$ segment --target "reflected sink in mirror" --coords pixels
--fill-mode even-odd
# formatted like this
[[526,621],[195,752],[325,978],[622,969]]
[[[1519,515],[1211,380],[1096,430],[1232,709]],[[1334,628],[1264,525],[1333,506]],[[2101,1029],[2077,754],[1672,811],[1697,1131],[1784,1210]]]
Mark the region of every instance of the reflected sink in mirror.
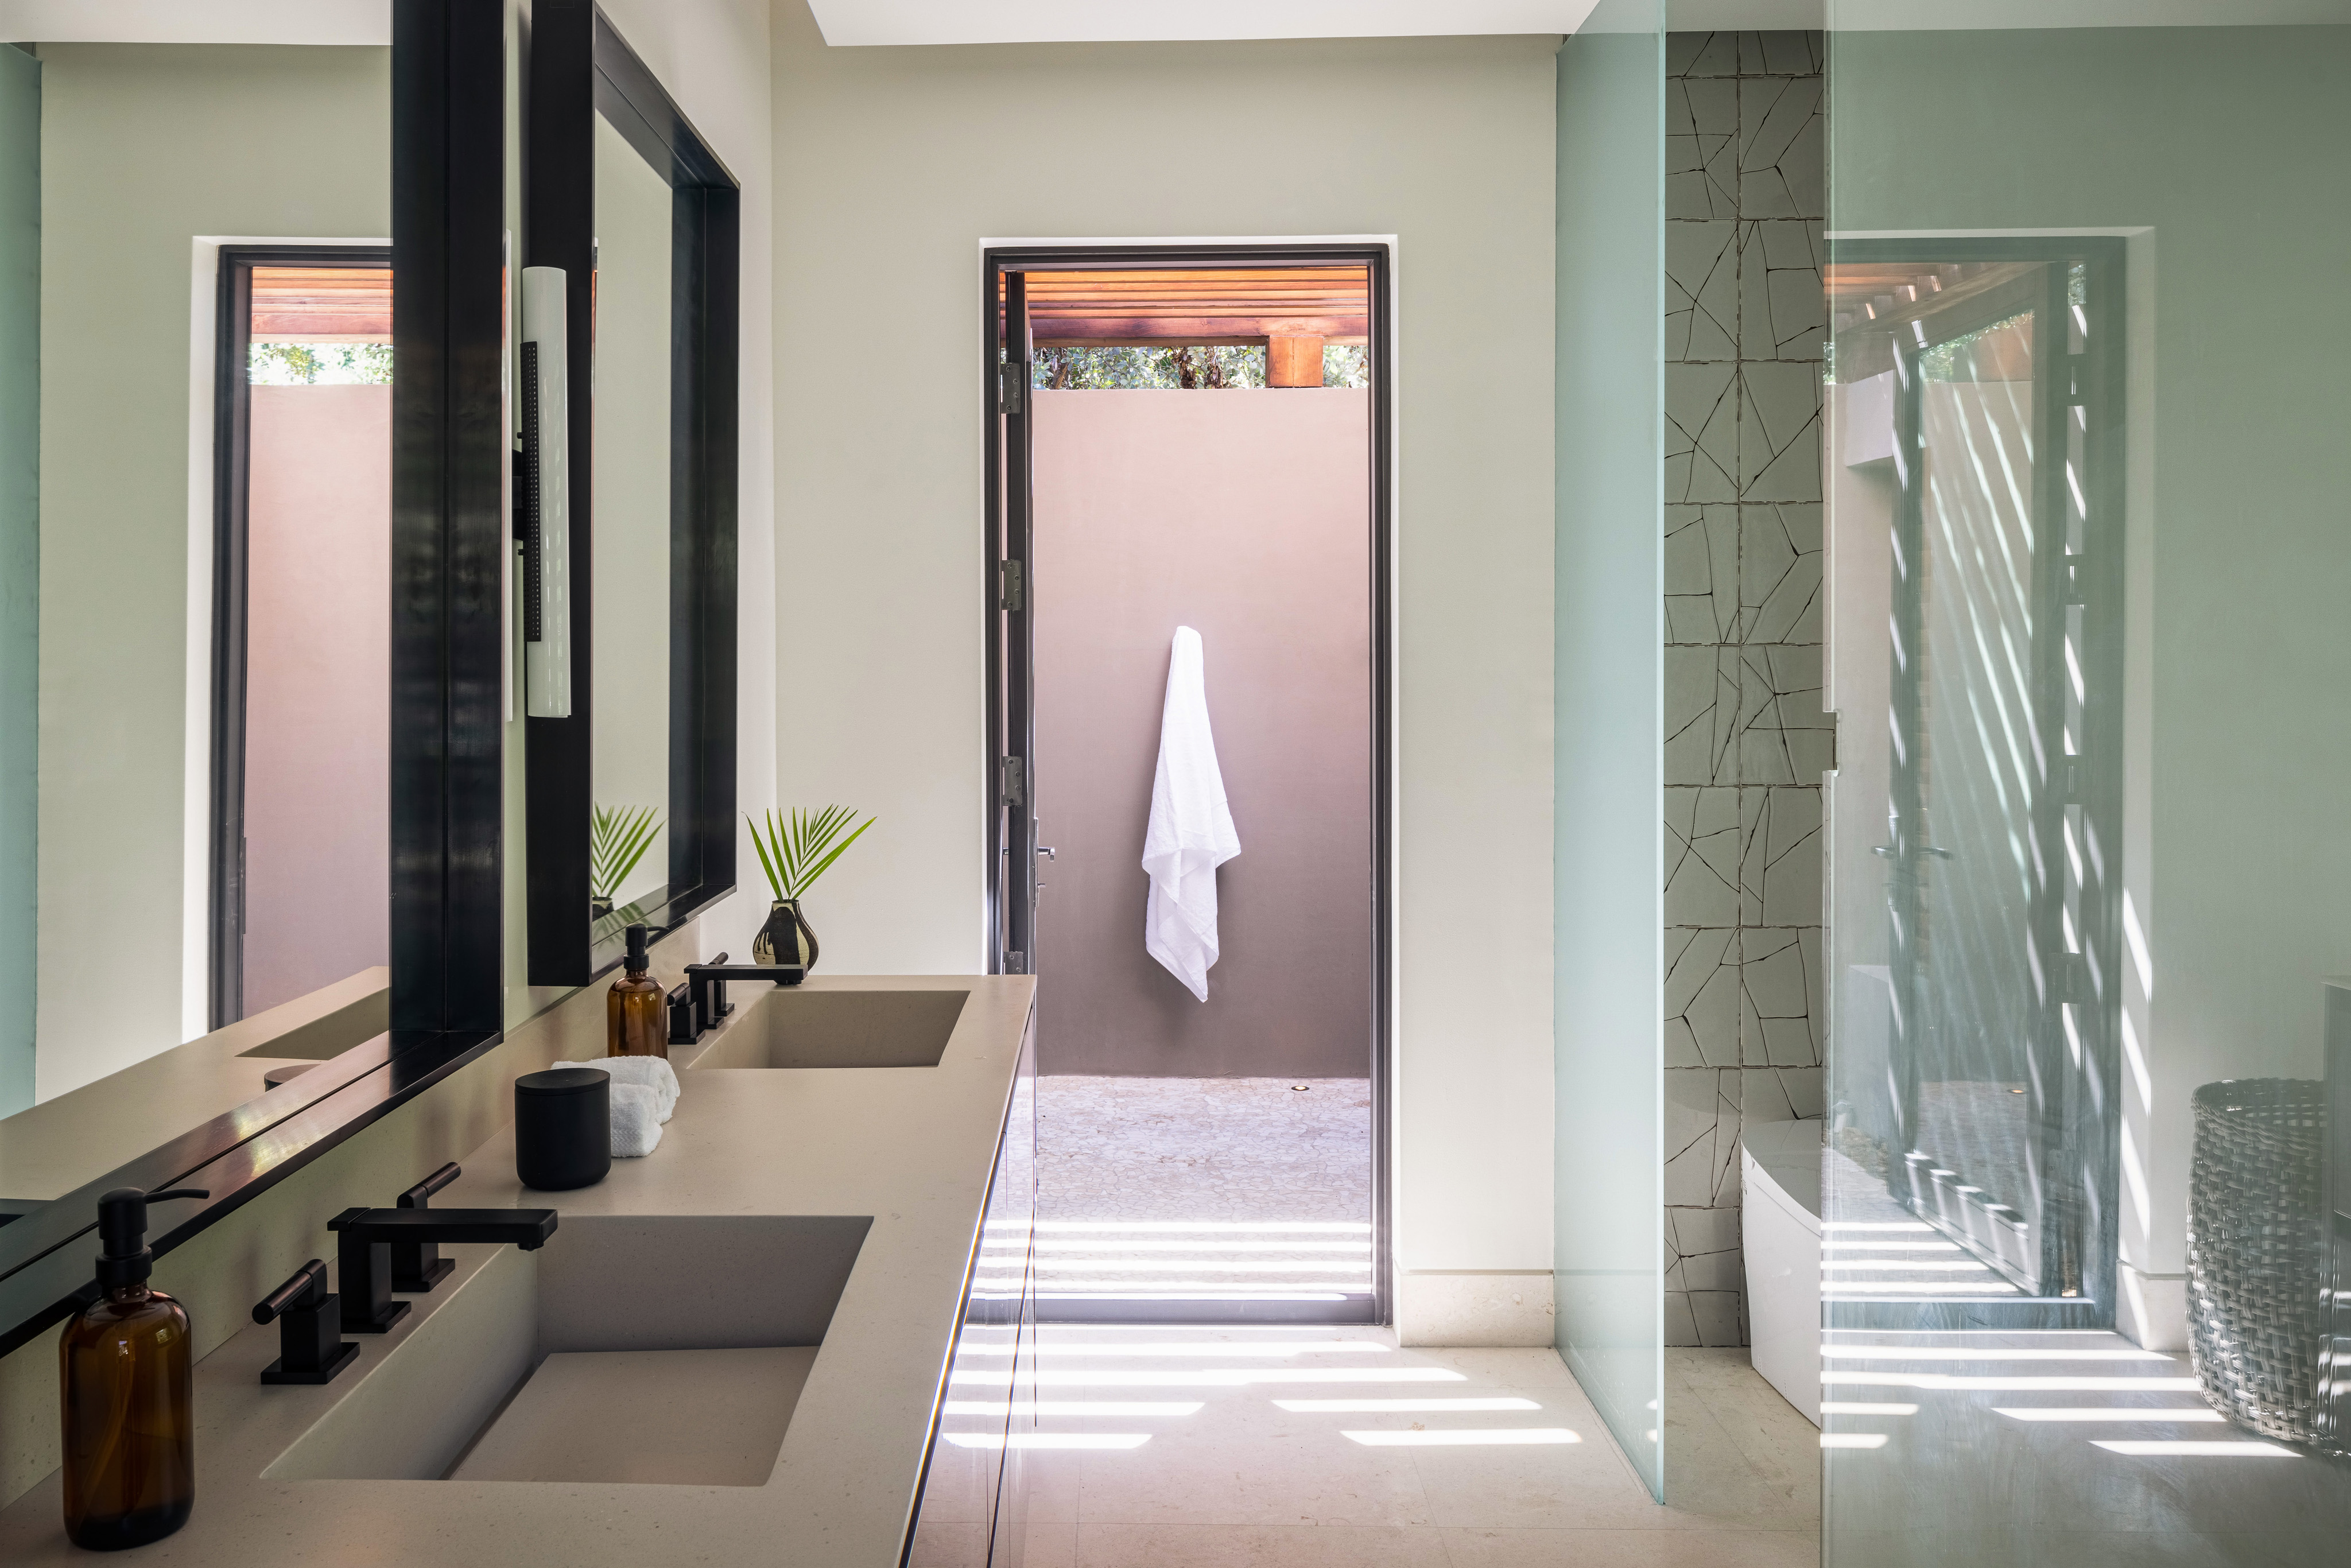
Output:
[[682,1047],[675,1054],[683,1064],[697,1069],[740,1068],[902,1068],[937,1067],[969,995],[967,989],[838,990],[777,988],[763,996],[746,993],[738,1002],[738,1017],[690,1061]]
[[745,1486],[765,1484],[773,1470],[796,1405],[872,1221],[867,1217],[629,1218],[566,1215],[546,1246],[533,1253],[498,1248],[477,1271],[453,1281],[420,1323],[263,1473],[269,1479],[427,1479]]

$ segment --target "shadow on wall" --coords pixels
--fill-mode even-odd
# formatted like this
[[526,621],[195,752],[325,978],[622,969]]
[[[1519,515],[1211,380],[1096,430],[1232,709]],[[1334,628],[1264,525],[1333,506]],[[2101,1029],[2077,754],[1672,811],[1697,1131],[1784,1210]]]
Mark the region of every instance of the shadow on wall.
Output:
[[[1364,1077],[1370,1070],[1373,915],[1370,392],[1356,389],[1290,389],[1212,395],[1134,391],[1037,392],[1034,565],[1039,839],[1058,852],[1042,869],[1038,919],[1040,1069],[1048,1072],[1121,1075]],[[1173,632],[1181,624],[1201,632],[1214,740],[1243,852],[1219,871],[1221,955],[1204,1005],[1144,952],[1146,878],[1140,865]]]

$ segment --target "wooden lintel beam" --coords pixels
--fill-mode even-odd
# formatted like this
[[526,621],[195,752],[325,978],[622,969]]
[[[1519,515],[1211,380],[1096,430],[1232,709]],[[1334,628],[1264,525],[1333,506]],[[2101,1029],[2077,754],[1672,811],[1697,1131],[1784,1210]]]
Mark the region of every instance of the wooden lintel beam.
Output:
[[1123,314],[1031,316],[1032,329],[1038,341],[1089,340],[1204,343],[1228,340],[1263,342],[1279,327],[1288,335],[1311,335],[1331,340],[1360,340],[1368,335],[1367,319],[1337,317],[1302,319],[1291,317],[1211,316],[1169,317]]
[[[1163,348],[1174,346],[1220,346],[1265,347],[1269,341],[1267,337],[1217,337],[1176,339],[1125,337],[1084,338],[1038,333],[1031,341],[1039,348],[1089,347],[1115,348]],[[1367,335],[1350,337],[1332,337],[1322,340],[1326,344],[1363,346],[1368,343]]]

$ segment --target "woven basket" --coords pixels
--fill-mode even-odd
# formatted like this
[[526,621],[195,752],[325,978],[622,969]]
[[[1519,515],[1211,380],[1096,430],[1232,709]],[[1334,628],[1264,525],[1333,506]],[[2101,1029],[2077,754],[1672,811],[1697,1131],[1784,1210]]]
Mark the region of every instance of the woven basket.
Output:
[[2306,1444],[2313,1438],[2317,1360],[2325,1332],[2320,1185],[2325,1124],[2323,1084],[2306,1080],[2238,1080],[2205,1084],[2193,1093],[2194,1134],[2187,1249],[2191,1364],[2209,1404],[2238,1424],[2273,1438]]

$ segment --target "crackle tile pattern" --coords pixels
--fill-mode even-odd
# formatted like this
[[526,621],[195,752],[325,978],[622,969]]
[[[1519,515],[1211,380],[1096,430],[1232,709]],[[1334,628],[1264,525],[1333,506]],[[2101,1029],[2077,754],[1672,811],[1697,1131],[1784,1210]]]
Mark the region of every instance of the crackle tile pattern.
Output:
[[1821,710],[1823,526],[1820,469],[1825,192],[1823,35],[1804,31],[1670,34],[1667,40],[1665,537],[1665,909],[1667,1343],[1734,1347],[1747,1342],[1740,1228],[1740,1125],[1823,1115],[1821,772],[1833,764],[1831,721]]

